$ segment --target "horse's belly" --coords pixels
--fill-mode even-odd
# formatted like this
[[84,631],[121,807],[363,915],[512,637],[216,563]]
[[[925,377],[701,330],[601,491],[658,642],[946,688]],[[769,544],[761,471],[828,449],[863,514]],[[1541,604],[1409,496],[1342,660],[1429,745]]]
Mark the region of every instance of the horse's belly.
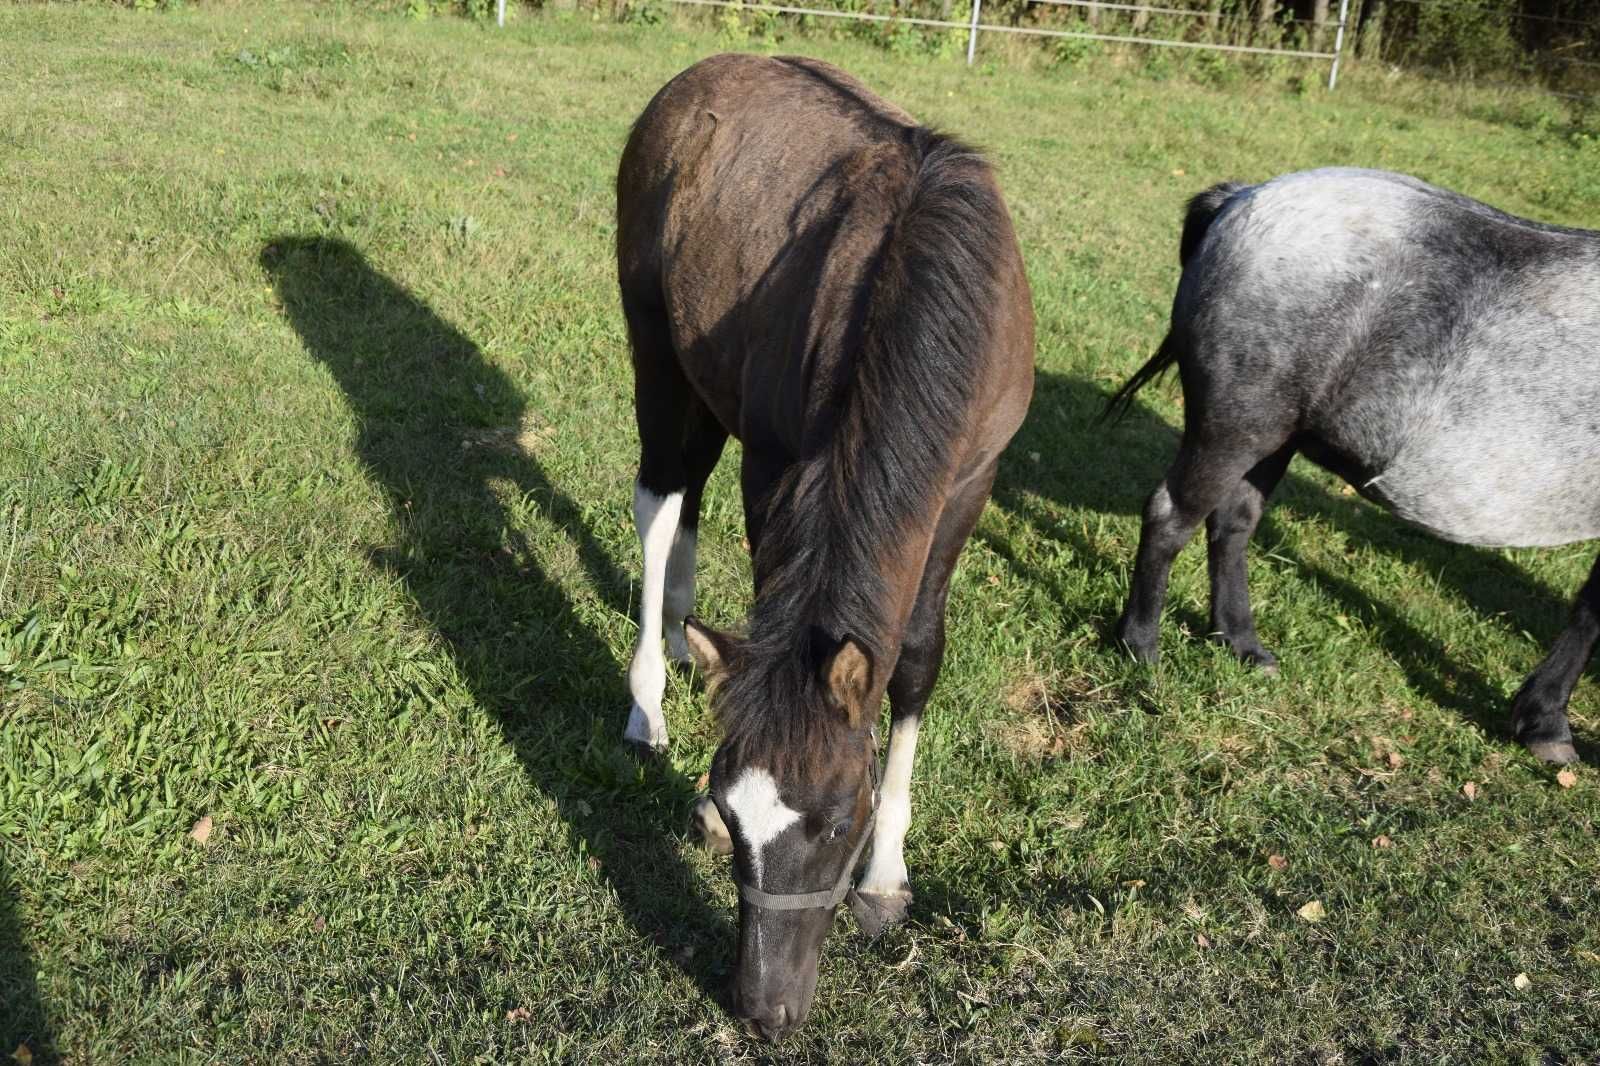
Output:
[[1497,547],[1551,546],[1600,537],[1600,457],[1590,454],[1576,465],[1531,461],[1522,448],[1501,454],[1449,450],[1400,455],[1390,467],[1362,487],[1366,493],[1388,506],[1399,517],[1452,542]]

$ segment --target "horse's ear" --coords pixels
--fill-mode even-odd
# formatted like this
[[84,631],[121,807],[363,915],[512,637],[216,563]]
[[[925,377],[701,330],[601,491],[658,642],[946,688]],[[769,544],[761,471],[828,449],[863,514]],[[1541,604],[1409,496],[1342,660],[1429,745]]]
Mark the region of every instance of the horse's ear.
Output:
[[708,685],[717,686],[727,677],[729,660],[733,657],[735,639],[706,626],[696,616],[688,616],[684,622],[686,643],[697,668],[706,677]]
[[847,718],[852,728],[860,728],[865,716],[865,704],[872,685],[873,658],[869,649],[855,637],[846,635],[823,667],[823,674],[831,701]]

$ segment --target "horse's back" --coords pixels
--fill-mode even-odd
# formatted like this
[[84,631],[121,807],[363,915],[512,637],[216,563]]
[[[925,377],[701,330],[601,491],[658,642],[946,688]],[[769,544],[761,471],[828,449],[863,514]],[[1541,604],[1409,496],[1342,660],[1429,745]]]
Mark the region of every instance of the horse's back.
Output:
[[[631,288],[660,303],[684,374],[725,428],[747,444],[796,456],[808,450],[806,433],[826,429],[831,382],[849,375],[888,240],[917,190],[930,145],[942,140],[839,68],[808,58],[722,55],[695,64],[663,87],[635,123],[618,177],[618,255],[625,300]],[[1005,335],[995,337],[995,361],[1005,360],[1005,397],[1031,389],[1031,303],[1014,236],[987,163],[971,152],[943,171],[983,187],[1006,251],[983,266],[994,275],[1008,311],[995,317]],[[999,403],[1004,423],[1019,403]],[[1010,373],[1018,361],[1027,361],[1028,373]]]

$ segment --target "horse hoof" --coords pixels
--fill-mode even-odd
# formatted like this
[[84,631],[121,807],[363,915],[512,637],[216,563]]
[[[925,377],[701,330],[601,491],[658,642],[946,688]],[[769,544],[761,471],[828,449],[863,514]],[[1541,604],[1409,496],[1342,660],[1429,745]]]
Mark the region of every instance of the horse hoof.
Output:
[[664,761],[666,754],[665,747],[657,747],[645,741],[629,737],[625,737],[622,743],[622,748],[639,762],[649,764],[658,763]]
[[664,724],[659,728],[653,725],[649,716],[635,703],[631,708],[623,736],[624,742],[641,755],[660,756],[666,752],[668,745]]
[[1109,640],[1111,647],[1131,655],[1137,662],[1147,665],[1155,665],[1159,659],[1159,639],[1157,633],[1139,633],[1127,624],[1125,619],[1119,619],[1112,629]]
[[676,667],[687,669],[693,666],[693,660],[680,625],[675,633],[669,630],[666,640],[666,656],[669,662]]
[[1241,661],[1265,676],[1274,677],[1280,673],[1278,660],[1271,652],[1261,648],[1246,651],[1240,654]]
[[701,844],[716,855],[731,855],[734,849],[732,840],[714,803],[708,796],[701,796],[696,800],[691,817],[691,829],[698,837]]
[[1580,758],[1573,744],[1569,741],[1541,741],[1529,743],[1527,747],[1530,753],[1546,764],[1561,765],[1578,763]]
[[876,938],[886,929],[901,922],[906,918],[913,896],[908,887],[892,893],[884,894],[857,891],[850,894],[849,901],[851,909],[863,933],[870,938]]

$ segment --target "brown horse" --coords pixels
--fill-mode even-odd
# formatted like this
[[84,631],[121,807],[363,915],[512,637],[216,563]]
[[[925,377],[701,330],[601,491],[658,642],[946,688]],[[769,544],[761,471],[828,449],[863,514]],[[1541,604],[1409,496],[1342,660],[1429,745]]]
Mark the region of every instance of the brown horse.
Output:
[[[639,641],[631,665],[628,740],[657,749],[665,746],[663,634],[675,659],[692,656],[709,680],[724,732],[696,818],[712,845],[732,852],[741,895],[739,955],[732,1005],[761,1035],[774,1038],[803,1021],[814,996],[820,948],[869,839],[872,853],[851,904],[869,932],[903,916],[911,896],[902,852],[917,728],[943,659],[945,607],[952,568],[989,495],[999,455],[1023,419],[1032,390],[1033,323],[1029,291],[1011,223],[989,167],[973,150],[923,127],[840,70],[809,59],[722,55],[696,64],[661,89],[633,127],[618,173],[618,277],[633,353],[641,462],[632,505],[644,556]],[[718,633],[690,618],[698,510],[704,486],[730,433],[743,443],[742,488],[756,591],[747,637]],[[875,726],[886,693],[894,722],[880,800]]]

